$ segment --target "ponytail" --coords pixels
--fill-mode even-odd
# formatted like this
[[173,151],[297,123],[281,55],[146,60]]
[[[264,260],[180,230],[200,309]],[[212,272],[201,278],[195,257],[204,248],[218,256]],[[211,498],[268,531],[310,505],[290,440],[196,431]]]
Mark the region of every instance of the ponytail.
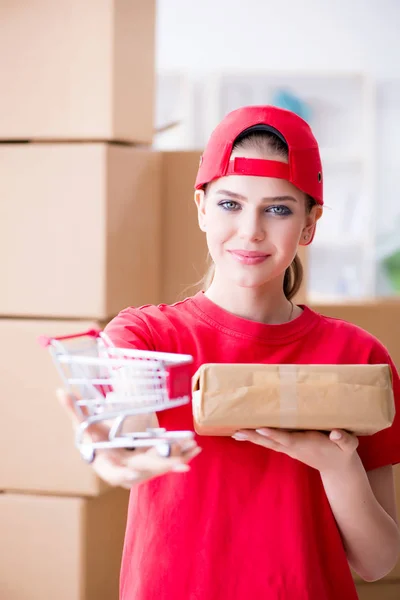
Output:
[[303,267],[300,259],[297,253],[290,266],[286,269],[284,277],[283,287],[284,293],[287,299],[290,300],[296,295],[300,288],[302,283],[303,277]]

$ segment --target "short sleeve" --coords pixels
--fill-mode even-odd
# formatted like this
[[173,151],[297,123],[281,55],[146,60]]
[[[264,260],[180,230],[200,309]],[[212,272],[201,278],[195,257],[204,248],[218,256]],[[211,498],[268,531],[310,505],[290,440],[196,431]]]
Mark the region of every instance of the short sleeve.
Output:
[[400,462],[400,381],[398,372],[391,358],[385,348],[378,343],[371,353],[371,357],[370,364],[389,364],[392,370],[393,386],[396,414],[392,426],[371,436],[363,436],[359,438],[359,446],[358,451],[366,471],[389,465],[394,465]]
[[105,332],[116,347],[123,348],[131,348],[143,350],[155,350],[150,327],[140,309],[128,308],[119,313],[104,329]]

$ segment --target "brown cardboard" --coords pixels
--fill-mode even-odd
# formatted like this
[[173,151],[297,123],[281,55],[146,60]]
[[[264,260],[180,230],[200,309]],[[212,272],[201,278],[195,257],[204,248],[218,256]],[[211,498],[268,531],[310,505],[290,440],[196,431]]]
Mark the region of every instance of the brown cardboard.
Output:
[[280,365],[252,364],[205,364],[200,367],[193,379],[193,410],[196,432],[203,435],[231,435],[239,429],[256,429],[263,426],[310,430],[331,430],[336,428],[348,430],[358,434],[372,434],[391,425],[394,417],[394,402],[390,367],[386,365]]
[[197,285],[205,274],[208,266],[207,258],[208,254],[205,235],[199,228],[197,218],[197,212],[194,200],[194,185],[201,155],[200,151],[162,152],[162,212],[163,216],[162,245],[162,255],[163,259],[162,276],[161,301],[165,303],[173,303],[200,290],[201,285]]
[[[393,466],[394,474],[395,488],[397,508],[397,517],[400,521],[400,464]],[[400,586],[400,557],[395,567],[385,578],[385,580],[398,580]],[[399,596],[400,599],[400,593]]]
[[361,302],[330,304],[310,304],[312,309],[324,315],[345,320],[350,322],[364,329],[379,339],[387,348],[392,358],[398,369],[400,369],[400,347],[399,330],[397,326],[400,320],[400,298],[372,300]]
[[[163,229],[162,250],[163,262],[161,300],[166,303],[172,303],[181,300],[202,288],[202,280],[208,269],[209,263],[205,234],[199,229],[196,208],[194,201],[194,185],[201,155],[201,151],[162,152],[162,195]],[[297,304],[305,303],[307,282],[307,250],[304,246],[299,248],[299,255],[304,267],[305,275],[303,284],[294,300]]]
[[0,222],[0,255],[7,258],[0,262],[0,278],[2,285],[0,316],[56,317],[108,319],[127,306],[158,302],[160,281],[160,154],[148,150],[109,144],[84,144],[26,144],[0,145],[0,196],[5,207]]
[[397,582],[389,583],[376,582],[372,583],[360,583],[356,585],[359,600],[399,600],[400,596],[400,581]]
[[0,597],[5,600],[118,600],[119,576],[129,491],[117,489],[95,499],[70,498],[8,494],[0,494]]
[[32,0],[22,7],[17,3],[7,3],[7,10],[2,11],[2,33],[0,37],[0,70],[2,78],[0,101],[0,139],[35,139],[68,140],[74,139],[117,140],[151,143],[153,135],[155,50],[155,0],[69,0],[60,8],[59,3],[48,0]]
[[0,490],[7,490],[90,496],[95,496],[105,492],[109,487],[97,477],[91,467],[84,462],[75,446],[73,429],[69,417],[56,399],[56,389],[64,386],[47,349],[40,347],[37,341],[39,335],[57,336],[78,333],[94,327],[102,327],[103,323],[79,321],[4,320],[0,321],[0,378],[2,390],[0,402],[0,421],[2,425],[0,440]]

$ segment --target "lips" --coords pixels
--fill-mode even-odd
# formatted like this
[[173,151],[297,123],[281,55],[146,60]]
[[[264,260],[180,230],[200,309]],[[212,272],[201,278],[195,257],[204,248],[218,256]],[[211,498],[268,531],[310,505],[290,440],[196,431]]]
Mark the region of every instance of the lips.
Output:
[[261,258],[261,257],[265,258],[270,255],[268,255],[268,254],[255,251],[237,250],[229,250],[230,253],[239,256],[250,258]]
[[270,255],[268,254],[257,251],[241,250],[228,250],[229,254],[237,261],[243,264],[248,265],[254,265],[259,264],[265,261]]

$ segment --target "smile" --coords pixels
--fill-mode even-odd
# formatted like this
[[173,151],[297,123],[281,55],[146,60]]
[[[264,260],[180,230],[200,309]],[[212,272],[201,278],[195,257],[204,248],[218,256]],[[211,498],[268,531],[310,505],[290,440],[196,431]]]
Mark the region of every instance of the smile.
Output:
[[271,255],[255,251],[232,250],[228,250],[229,254],[239,262],[242,264],[250,265],[254,265],[259,264],[265,261],[265,260]]

